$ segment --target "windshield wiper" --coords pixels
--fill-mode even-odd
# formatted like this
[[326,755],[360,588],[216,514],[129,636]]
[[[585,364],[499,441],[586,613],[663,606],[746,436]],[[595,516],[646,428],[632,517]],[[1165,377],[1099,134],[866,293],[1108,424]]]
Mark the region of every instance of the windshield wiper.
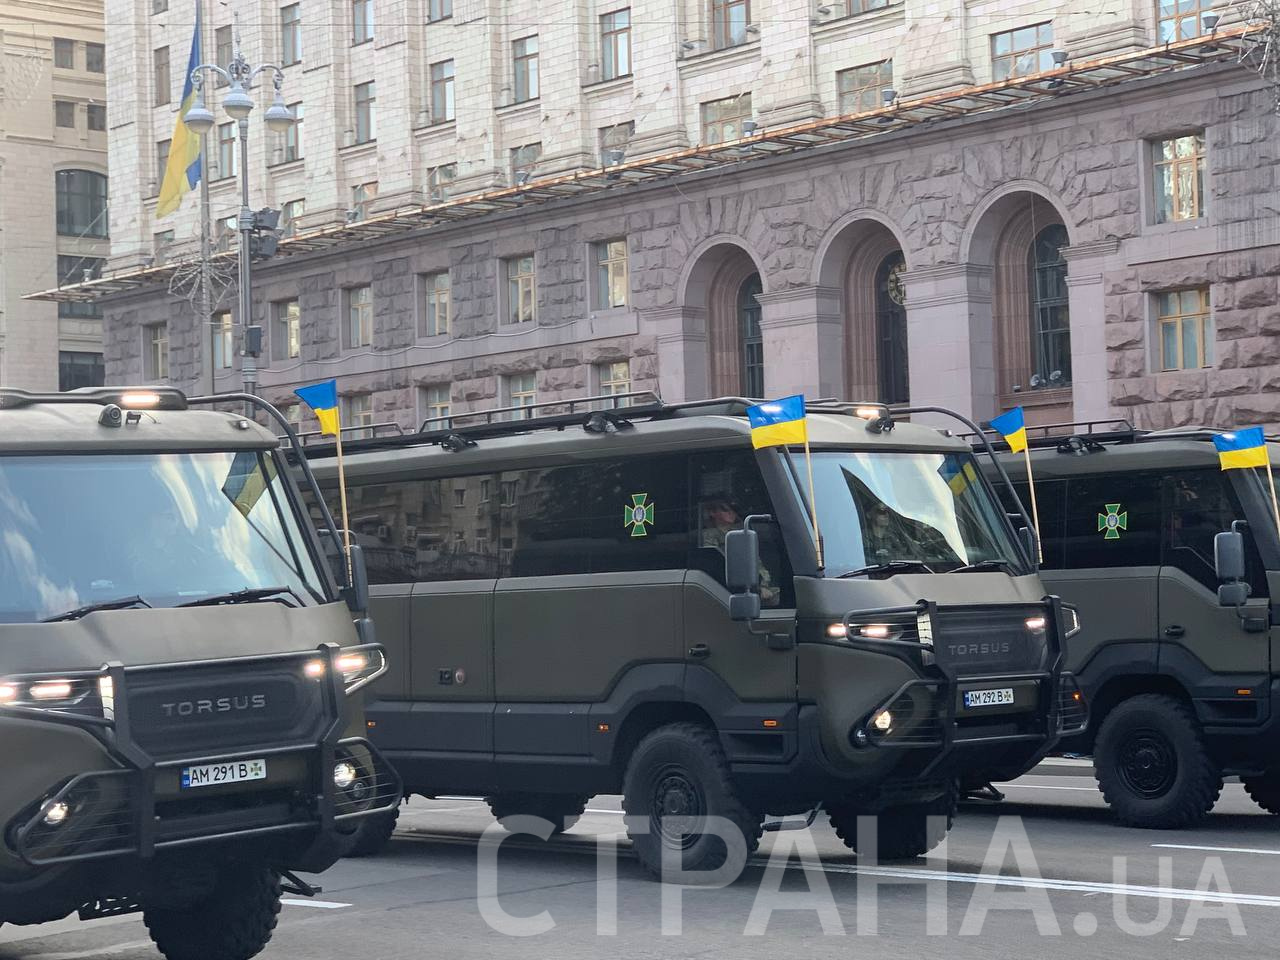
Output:
[[1006,560],[998,559],[987,559],[956,567],[945,572],[952,573],[979,572],[1001,570],[1015,576],[1016,571],[1012,563]]
[[889,571],[918,570],[931,574],[936,572],[928,563],[919,560],[895,559],[870,565],[840,574],[837,579],[849,578],[864,575]]
[[77,620],[90,613],[98,611],[124,609],[136,606],[151,607],[151,605],[137,595],[133,595],[112,600],[90,603],[41,620],[42,623]]
[[177,607],[188,607],[255,602],[273,599],[283,600],[284,596],[292,597],[295,602],[293,606],[304,606],[303,602],[294,590],[287,586],[269,586],[257,588],[248,588],[204,597],[177,605]]

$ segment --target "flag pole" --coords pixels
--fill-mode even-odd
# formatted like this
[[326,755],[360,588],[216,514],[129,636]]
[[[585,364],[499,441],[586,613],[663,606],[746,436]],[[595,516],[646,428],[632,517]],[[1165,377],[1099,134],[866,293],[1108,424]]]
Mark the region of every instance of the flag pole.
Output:
[[817,566],[819,572],[825,568],[823,543],[820,532],[816,504],[816,493],[814,482],[812,460],[809,441],[806,428],[804,446],[810,498],[810,507],[815,539]]
[[339,421],[336,433],[336,454],[344,545],[344,553],[348,585],[351,585],[352,575],[350,532],[349,526],[347,497],[342,446],[341,425]]
[[1026,467],[1033,519],[1036,540],[1037,564],[1043,564],[1043,554],[1037,501],[1032,470],[1032,463],[1030,455],[1029,445],[1023,447]]
[[1268,462],[1265,466],[1269,482],[1269,486],[1271,499],[1278,532],[1280,532],[1280,501],[1277,500],[1277,494],[1275,481],[1273,472],[1270,465],[1268,456]]

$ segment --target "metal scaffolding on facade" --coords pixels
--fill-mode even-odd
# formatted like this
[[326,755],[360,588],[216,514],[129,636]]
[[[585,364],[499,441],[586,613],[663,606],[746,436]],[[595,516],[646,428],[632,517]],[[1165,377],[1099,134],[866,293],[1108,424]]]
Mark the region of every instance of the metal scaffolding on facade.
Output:
[[[606,192],[627,185],[643,184],[834,144],[852,142],[906,129],[999,110],[1209,64],[1245,61],[1267,35],[1271,24],[1256,21],[1156,47],[1094,59],[1004,81],[946,91],[897,102],[874,110],[825,118],[771,130],[763,130],[737,140],[644,157],[612,165],[427,204],[399,208],[358,221],[316,229],[280,241],[277,257],[326,251],[349,243],[375,240],[556,200]],[[180,261],[107,274],[98,279],[29,294],[24,299],[70,302],[89,301],[169,283],[173,273],[185,265]],[[235,260],[235,251],[215,255],[214,260]]]

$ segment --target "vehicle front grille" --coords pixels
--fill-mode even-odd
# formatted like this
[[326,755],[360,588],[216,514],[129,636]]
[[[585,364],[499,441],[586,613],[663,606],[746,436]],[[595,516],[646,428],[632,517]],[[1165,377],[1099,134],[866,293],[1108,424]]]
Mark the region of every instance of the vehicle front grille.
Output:
[[943,607],[936,611],[933,627],[934,651],[940,666],[957,676],[1013,672],[1035,672],[1045,668],[1048,648],[1046,631],[1052,628],[1047,610],[1040,606],[1002,606],[998,607]]

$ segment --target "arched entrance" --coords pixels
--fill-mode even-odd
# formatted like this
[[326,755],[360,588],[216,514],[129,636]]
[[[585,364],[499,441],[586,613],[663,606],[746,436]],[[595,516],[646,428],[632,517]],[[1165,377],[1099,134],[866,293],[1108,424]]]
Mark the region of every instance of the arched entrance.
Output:
[[878,401],[897,405],[909,401],[909,372],[904,278],[905,258],[901,250],[895,250],[883,258],[876,272],[875,283],[878,385]]
[[757,296],[765,289],[756,260],[741,246],[727,239],[710,245],[697,256],[685,283],[683,306],[692,311],[705,311],[707,344],[707,391],[709,396],[763,396],[765,355],[761,326],[761,306]]

